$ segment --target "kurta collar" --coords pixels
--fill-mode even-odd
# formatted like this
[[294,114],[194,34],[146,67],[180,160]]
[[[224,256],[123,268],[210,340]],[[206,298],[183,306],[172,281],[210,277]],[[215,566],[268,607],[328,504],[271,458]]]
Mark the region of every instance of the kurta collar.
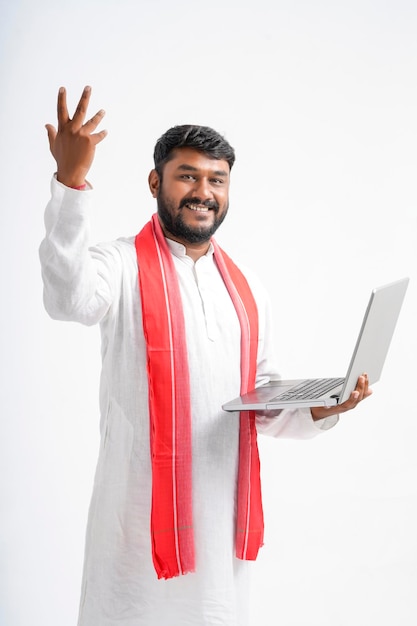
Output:
[[[173,255],[179,258],[183,258],[185,257],[190,258],[186,253],[186,247],[182,244],[171,239],[165,238],[167,242],[168,246],[170,250]],[[214,248],[212,242],[210,242],[208,250],[204,256],[209,257],[213,256]]]

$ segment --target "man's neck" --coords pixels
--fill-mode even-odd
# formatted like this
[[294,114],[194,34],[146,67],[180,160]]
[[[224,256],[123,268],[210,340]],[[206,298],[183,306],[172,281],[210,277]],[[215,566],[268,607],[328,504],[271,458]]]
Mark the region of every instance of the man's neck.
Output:
[[210,246],[210,241],[201,242],[197,243],[191,243],[175,237],[168,232],[163,228],[164,234],[166,238],[181,244],[185,247],[187,256],[188,256],[195,262],[200,258],[206,254]]

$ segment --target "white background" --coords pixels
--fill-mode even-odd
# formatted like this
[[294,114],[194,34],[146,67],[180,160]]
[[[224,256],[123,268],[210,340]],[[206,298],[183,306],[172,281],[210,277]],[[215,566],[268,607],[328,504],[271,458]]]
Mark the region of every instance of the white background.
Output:
[[310,442],[260,440],[266,519],[266,542],[254,571],[252,626],[415,626],[417,620],[417,510],[416,407],[409,394],[416,391],[416,249],[417,5],[413,0],[308,1],[296,0],[219,1],[163,0],[36,0],[0,0],[1,89],[0,126],[1,308],[0,623],[5,626],[75,626],[83,556],[84,532],[98,445],[99,330],[51,321],[43,310],[38,248],[43,232],[43,212],[55,163],[49,154],[44,123],[55,123],[56,95],[60,84],[67,86],[72,111],[85,84],[93,85],[91,114],[105,107],[108,138],[100,145],[90,178],[96,190],[92,224],[92,242],[136,233],[156,208],[146,186],[154,142],[168,127],[180,123],[209,124],[225,135],[237,151],[229,215],[217,238],[233,257],[253,267],[269,283],[276,316],[278,358],[284,376],[343,375],[371,288],[406,275],[412,278],[381,382],[374,387],[374,396],[322,437]]

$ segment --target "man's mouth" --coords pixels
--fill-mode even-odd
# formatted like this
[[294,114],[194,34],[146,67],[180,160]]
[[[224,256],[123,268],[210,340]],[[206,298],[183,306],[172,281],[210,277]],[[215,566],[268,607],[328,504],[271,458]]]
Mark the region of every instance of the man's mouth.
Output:
[[210,209],[210,207],[200,204],[188,203],[185,206],[189,209],[193,211],[202,212],[208,212]]
[[197,197],[192,198],[184,198],[180,205],[180,208],[186,207],[188,209],[192,211],[202,213],[206,213],[210,211],[218,212],[219,206],[216,200],[212,199],[203,200]]

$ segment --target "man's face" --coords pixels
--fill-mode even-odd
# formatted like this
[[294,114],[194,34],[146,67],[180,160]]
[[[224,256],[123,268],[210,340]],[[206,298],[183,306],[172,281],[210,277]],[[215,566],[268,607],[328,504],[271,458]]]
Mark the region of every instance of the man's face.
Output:
[[228,196],[229,190],[230,169],[226,160],[213,159],[203,153],[190,148],[180,148],[175,151],[173,158],[163,166],[162,182],[154,169],[151,173],[149,179],[150,186],[153,196],[157,198],[158,214],[163,228],[166,234],[183,243],[202,243],[208,241],[223,221],[227,213],[229,202]]

